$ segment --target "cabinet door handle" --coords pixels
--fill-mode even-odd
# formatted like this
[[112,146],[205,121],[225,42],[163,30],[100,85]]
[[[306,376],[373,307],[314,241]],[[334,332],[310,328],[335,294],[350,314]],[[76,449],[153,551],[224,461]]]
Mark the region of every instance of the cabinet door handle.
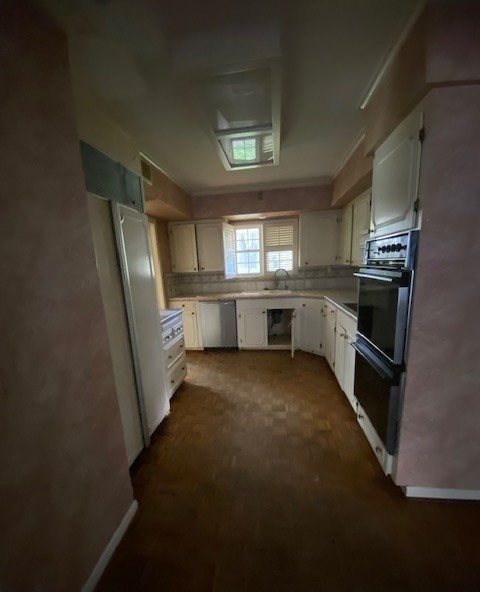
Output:
[[375,452],[380,453],[382,452],[382,449],[381,448],[377,446],[376,448],[375,446]]
[[181,368],[183,372],[185,369],[185,367],[184,367]]
[[172,383],[170,384],[174,384],[175,381],[173,379],[170,381]]

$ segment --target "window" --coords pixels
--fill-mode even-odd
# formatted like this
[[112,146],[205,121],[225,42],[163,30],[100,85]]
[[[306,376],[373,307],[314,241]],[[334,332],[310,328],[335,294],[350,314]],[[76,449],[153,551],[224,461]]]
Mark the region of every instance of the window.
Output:
[[[277,269],[282,268],[288,271],[296,270],[297,245],[296,247],[298,224],[297,219],[289,219],[255,224],[245,224],[235,227],[234,241],[234,250],[231,246],[228,250],[234,257],[236,271],[228,272],[228,277],[233,277],[233,275],[246,276],[260,275],[264,273],[274,273]],[[227,247],[224,252],[227,254]]]
[[260,275],[262,270],[261,267],[261,225],[256,226],[240,227],[235,228],[235,255],[236,259],[237,275]]
[[296,242],[296,236],[297,224],[295,220],[289,220],[285,221],[280,221],[264,224],[265,269],[267,273],[272,273],[281,268],[291,272],[295,268]]
[[235,139],[231,141],[232,145],[232,149],[233,157],[234,161],[239,162],[257,161],[257,143],[255,138],[246,138],[244,139]]

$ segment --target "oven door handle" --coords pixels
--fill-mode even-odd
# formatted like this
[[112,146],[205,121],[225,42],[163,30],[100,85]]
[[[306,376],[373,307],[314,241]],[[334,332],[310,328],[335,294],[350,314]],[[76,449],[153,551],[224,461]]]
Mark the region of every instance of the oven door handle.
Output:
[[354,348],[367,362],[384,380],[392,380],[392,376],[387,373],[382,367],[375,363],[372,359],[368,357],[365,353],[357,344],[357,342],[352,342],[352,345]]
[[353,275],[358,277],[361,278],[371,279],[385,282],[390,283],[398,282],[400,278],[393,278],[382,276],[373,275],[360,273],[354,273]]

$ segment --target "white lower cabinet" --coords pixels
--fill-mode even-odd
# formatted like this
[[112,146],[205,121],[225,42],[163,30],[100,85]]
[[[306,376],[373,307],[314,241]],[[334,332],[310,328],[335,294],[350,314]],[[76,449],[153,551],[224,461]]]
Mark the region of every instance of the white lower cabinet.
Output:
[[300,349],[317,354],[323,354],[323,343],[324,339],[323,322],[324,317],[322,313],[323,305],[323,299],[305,299],[300,302]]
[[383,443],[369,419],[367,415],[359,403],[357,403],[357,420],[381,466],[385,474],[388,475],[392,473],[393,458],[387,451]]
[[335,343],[336,321],[336,307],[327,303],[325,303],[323,307],[324,331],[324,343],[323,348],[325,357],[331,368],[334,372],[335,366]]
[[335,346],[335,358],[334,371],[339,384],[354,409],[356,409],[356,399],[354,395],[355,350],[353,344],[357,327],[357,322],[338,309],[336,317]]
[[185,346],[186,349],[202,349],[201,334],[199,328],[197,305],[197,301],[179,301],[177,300],[170,303],[171,308],[181,308],[183,311],[183,327]]
[[268,344],[267,317],[267,311],[265,308],[251,307],[251,308],[237,307],[237,331],[238,347],[241,349],[262,349],[267,348]]

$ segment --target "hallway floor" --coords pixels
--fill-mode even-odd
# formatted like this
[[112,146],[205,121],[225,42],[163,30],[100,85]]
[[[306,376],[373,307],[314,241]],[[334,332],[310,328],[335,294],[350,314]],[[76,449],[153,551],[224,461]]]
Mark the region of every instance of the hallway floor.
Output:
[[324,359],[300,351],[292,362],[287,352],[255,352],[188,352],[189,373],[185,384],[173,395],[171,415],[157,430],[152,446],[141,455],[133,474],[133,485],[140,509],[99,584],[97,592],[149,591],[162,592],[345,592],[410,591],[463,592],[480,590],[480,504],[406,500],[390,478],[385,477],[358,425],[352,408],[339,388]]

